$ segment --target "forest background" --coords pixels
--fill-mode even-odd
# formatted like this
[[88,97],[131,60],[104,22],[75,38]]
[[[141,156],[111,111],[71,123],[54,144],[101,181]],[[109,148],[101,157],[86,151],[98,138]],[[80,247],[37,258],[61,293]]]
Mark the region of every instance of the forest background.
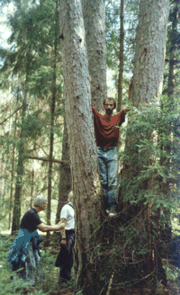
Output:
[[[165,1],[134,1],[130,0],[112,1],[70,1],[69,15],[82,12],[84,20],[83,25],[81,13],[78,18],[81,32],[78,43],[72,30],[73,24],[65,32],[68,21],[62,12],[66,11],[65,2],[57,1],[3,0],[0,5],[2,15],[7,5],[13,4],[12,12],[7,15],[6,23],[10,30],[8,45],[0,48],[1,65],[0,72],[1,97],[0,134],[0,192],[1,258],[2,294],[12,294],[19,288],[19,294],[31,292],[37,294],[54,294],[53,285],[45,284],[29,291],[24,285],[9,285],[10,275],[5,258],[14,235],[19,228],[20,219],[24,213],[32,204],[33,199],[38,193],[47,196],[48,202],[47,214],[42,215],[44,221],[50,224],[59,220],[60,210],[67,200],[67,193],[73,187],[75,193],[76,229],[78,236],[75,248],[75,257],[74,280],[71,287],[78,294],[131,294],[132,288],[146,288],[146,294],[167,294],[170,280],[175,280],[178,276],[178,268],[171,269],[171,249],[178,235],[179,225],[179,170],[180,166],[179,139],[180,114],[179,109],[180,83],[180,28],[179,19],[180,5],[177,0]],[[119,148],[119,178],[118,217],[110,221],[103,213],[97,166],[97,159],[91,117],[91,102],[101,112],[102,102],[107,95],[116,98],[119,111],[129,102],[130,109],[127,122],[122,126]],[[52,272],[56,281],[57,273],[54,267],[54,257],[47,259],[49,251],[58,247],[58,238],[47,235],[44,245],[43,259],[47,273]],[[156,17],[158,10],[162,12],[164,29],[162,39],[156,40],[156,51],[152,50],[153,38],[160,27]],[[150,45],[150,55],[146,39],[151,22],[154,26],[154,33],[149,41]],[[129,79],[134,75],[131,98],[128,102]],[[87,54],[78,44],[84,44],[86,34]],[[90,133],[86,132],[83,122],[87,123]],[[149,19],[147,24],[143,23],[145,18]],[[73,46],[70,40],[76,45],[73,53]],[[73,66],[76,72],[73,77]],[[83,89],[84,95],[79,89]]]

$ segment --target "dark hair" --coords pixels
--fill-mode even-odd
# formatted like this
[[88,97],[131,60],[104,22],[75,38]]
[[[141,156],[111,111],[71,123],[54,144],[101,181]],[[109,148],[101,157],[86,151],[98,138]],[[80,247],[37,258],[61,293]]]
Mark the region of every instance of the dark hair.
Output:
[[105,101],[108,100],[110,101],[111,99],[114,103],[114,108],[116,108],[116,103],[115,99],[111,97],[107,97],[105,100],[104,98],[103,105],[105,105]]

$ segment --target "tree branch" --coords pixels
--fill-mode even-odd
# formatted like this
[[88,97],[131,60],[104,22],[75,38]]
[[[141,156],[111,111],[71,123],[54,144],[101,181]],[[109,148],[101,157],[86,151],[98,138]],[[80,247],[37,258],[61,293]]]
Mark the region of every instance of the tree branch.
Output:
[[[38,157],[32,156],[27,156],[26,158],[28,159],[32,159],[37,160],[49,162],[50,161],[49,158]],[[61,164],[65,163],[63,161],[55,159],[52,159],[52,162]]]
[[165,59],[165,62],[167,62],[171,61],[175,63],[175,64],[180,63],[180,60],[175,60],[171,59],[173,60]]
[[3,121],[0,123],[1,126],[4,122],[5,122],[16,113],[21,109],[24,107],[22,106],[18,108],[12,113],[12,114]]

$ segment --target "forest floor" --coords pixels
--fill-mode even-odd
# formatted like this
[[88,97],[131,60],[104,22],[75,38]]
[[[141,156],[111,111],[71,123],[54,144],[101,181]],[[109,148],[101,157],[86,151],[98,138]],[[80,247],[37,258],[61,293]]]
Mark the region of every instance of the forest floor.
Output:
[[[75,290],[75,284],[74,269],[72,272],[72,278],[70,282],[64,283],[60,285],[58,283],[59,272],[59,268],[56,268],[55,265],[56,258],[59,252],[58,238],[57,234],[51,236],[51,242],[49,246],[45,246],[45,238],[41,246],[42,255],[41,258],[42,267],[45,273],[45,280],[41,283],[38,284],[33,287],[23,286],[23,283],[18,283],[10,280],[11,272],[6,258],[9,251],[10,246],[14,238],[15,237],[4,235],[0,235],[0,295],[10,295],[14,294],[23,295],[82,295],[81,290]],[[178,280],[173,274],[177,273],[177,268],[172,265],[168,265],[168,275],[169,273],[168,286],[165,288],[163,285],[159,284],[157,288],[156,295],[176,295],[180,294],[178,287]],[[147,288],[134,288],[128,289],[111,289],[109,294],[114,295],[152,295],[152,291]]]

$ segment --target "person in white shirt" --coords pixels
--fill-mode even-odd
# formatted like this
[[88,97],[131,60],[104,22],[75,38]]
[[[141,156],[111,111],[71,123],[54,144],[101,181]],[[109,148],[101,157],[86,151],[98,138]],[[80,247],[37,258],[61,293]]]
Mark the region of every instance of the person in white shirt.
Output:
[[63,221],[65,224],[65,228],[60,235],[60,239],[61,247],[59,254],[57,258],[55,266],[60,267],[60,272],[59,283],[62,281],[70,280],[71,278],[71,269],[73,265],[73,255],[72,250],[74,245],[75,237],[75,215],[73,203],[73,191],[71,191],[68,195],[68,201],[69,201],[66,205],[65,204],[61,210],[60,217],[60,221]]

